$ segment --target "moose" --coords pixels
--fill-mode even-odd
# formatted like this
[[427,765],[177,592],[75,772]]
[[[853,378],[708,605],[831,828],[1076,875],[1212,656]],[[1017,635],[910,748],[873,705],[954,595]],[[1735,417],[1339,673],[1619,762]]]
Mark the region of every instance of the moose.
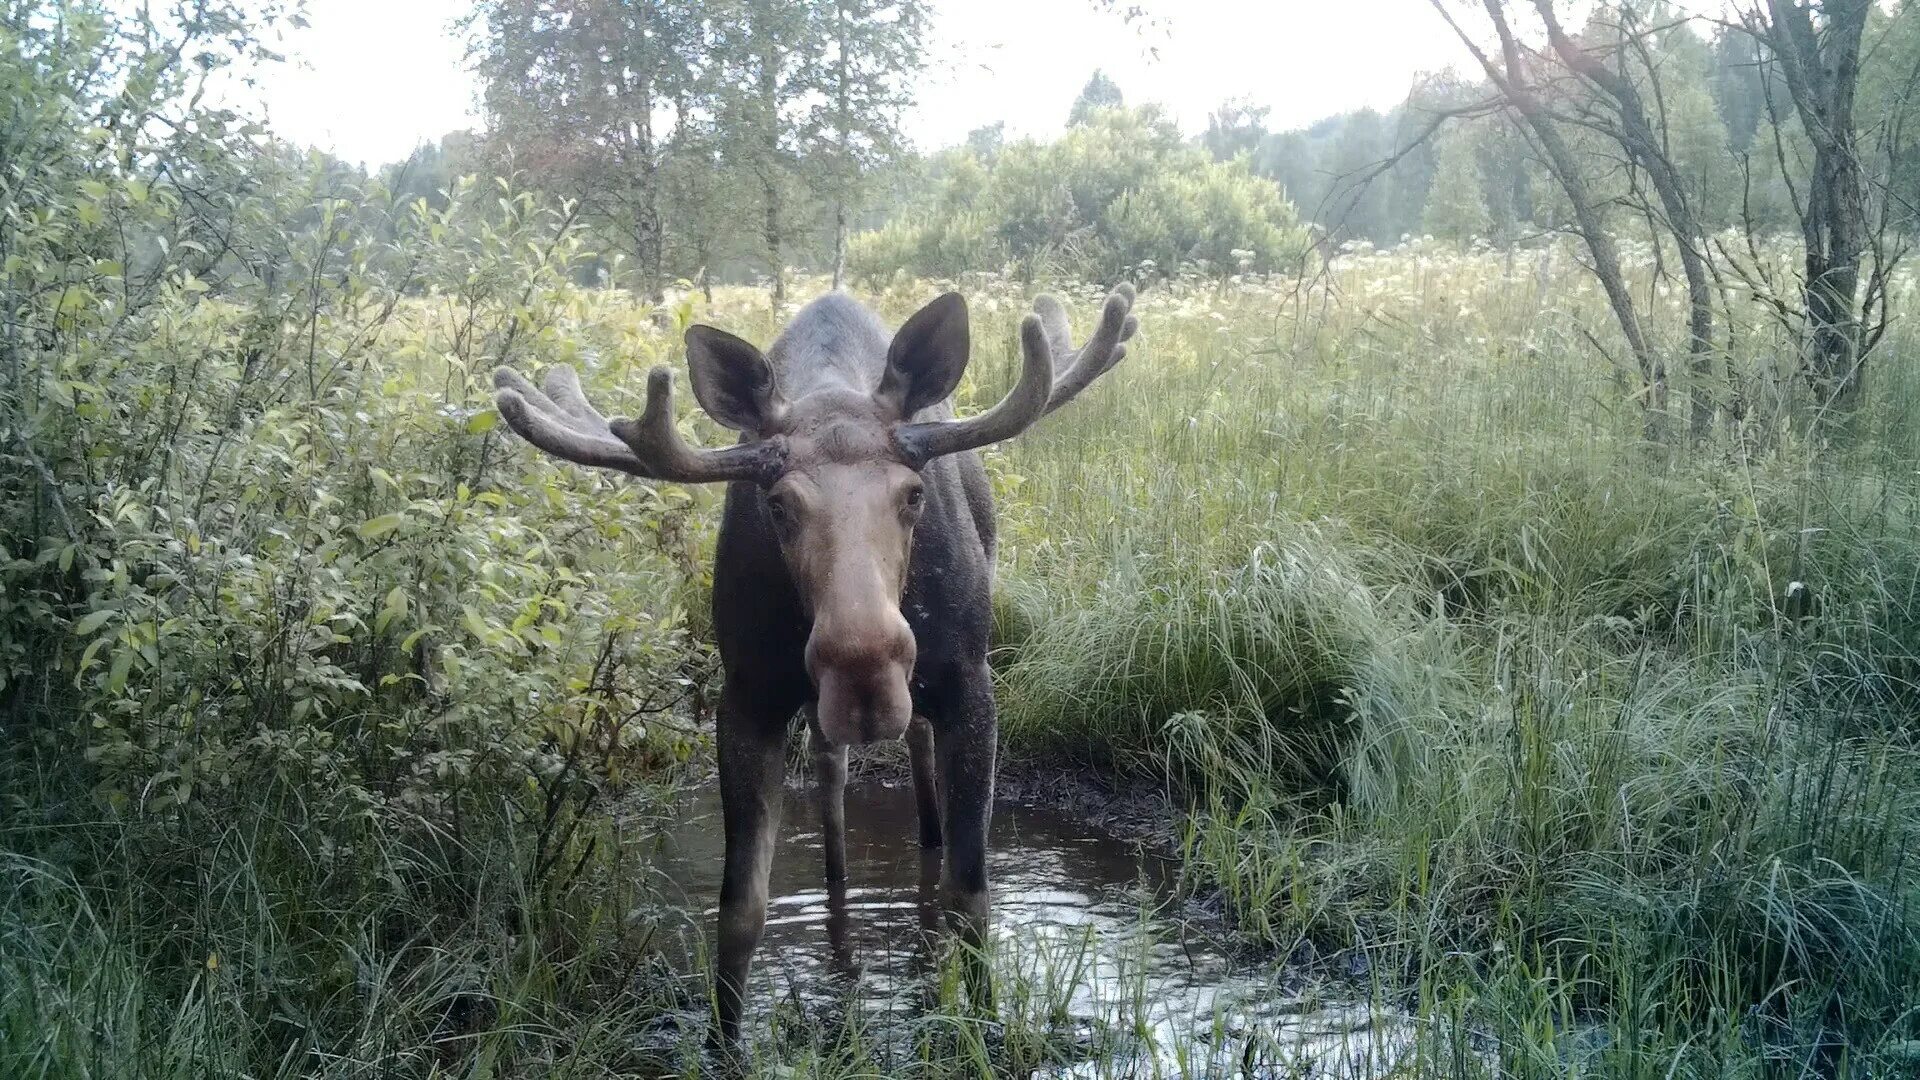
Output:
[[541,390],[508,368],[495,372],[497,410],[525,441],[566,461],[674,483],[728,482],[712,577],[713,625],[723,669],[716,738],[725,835],[715,980],[718,1043],[735,1042],[751,960],[765,925],[768,880],[783,796],[785,745],[791,724],[804,714],[816,776],[829,882],[845,879],[844,795],[848,746],[907,737],[923,847],[945,847],[938,892],[951,930],[975,948],[984,944],[988,917],[987,842],[994,783],[996,712],[987,662],[996,531],[989,482],[978,449],[1016,436],[1119,363],[1137,327],[1132,287],[1122,283],[1106,297],[1097,328],[1081,348],[1072,349],[1067,316],[1057,300],[1041,295],[1019,326],[1022,360],[1018,382],[995,407],[956,419],[950,400],[970,358],[967,305],[958,293],[941,294],[889,335],[879,317],[844,292],[829,293],[803,307],[764,353],[738,336],[701,324],[688,328],[684,340],[695,399],[713,421],[742,434],[731,447],[691,446],[676,429],[671,369],[651,370],[641,417],[608,419],[590,404],[570,366],[549,368]]

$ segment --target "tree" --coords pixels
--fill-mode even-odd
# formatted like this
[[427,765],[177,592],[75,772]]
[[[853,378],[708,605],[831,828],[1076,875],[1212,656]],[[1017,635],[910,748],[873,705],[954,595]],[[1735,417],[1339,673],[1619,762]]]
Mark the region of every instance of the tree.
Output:
[[1456,242],[1463,242],[1476,236],[1487,237],[1493,233],[1493,221],[1485,195],[1477,130],[1467,125],[1454,125],[1438,136],[1432,195],[1425,205],[1423,223],[1426,230],[1438,237]]
[[[1712,413],[1708,387],[1713,341],[1713,293],[1707,269],[1707,238],[1698,213],[1698,193],[1690,191],[1670,148],[1674,145],[1666,126],[1671,110],[1652,115],[1630,70],[1631,63],[1649,60],[1645,40],[1629,23],[1597,24],[1577,43],[1562,28],[1551,0],[1533,0],[1554,54],[1590,88],[1601,105],[1596,126],[1619,147],[1631,164],[1644,172],[1656,193],[1666,229],[1676,243],[1689,297],[1689,353],[1693,377],[1691,428],[1696,437],[1704,434]],[[1659,66],[1646,62],[1646,79],[1658,80]]]
[[1435,147],[1425,136],[1427,119],[1410,99],[1406,106],[1396,109],[1390,117],[1391,137],[1394,159],[1385,176],[1386,186],[1382,212],[1381,233],[1374,239],[1390,243],[1402,236],[1419,232],[1438,166]]
[[998,121],[993,124],[976,128],[968,132],[963,145],[973,156],[981,161],[991,162],[997,156],[1005,142],[1005,121]]
[[1711,86],[1716,107],[1726,128],[1729,147],[1736,153],[1744,153],[1753,145],[1760,126],[1766,116],[1765,93],[1762,82],[1762,51],[1752,36],[1738,29],[1722,26],[1715,35],[1713,43],[1713,72]]
[[670,262],[692,277],[710,301],[715,268],[741,248],[736,210],[751,197],[740,171],[730,167],[725,151],[727,139],[710,122],[683,124],[676,133],[661,174],[663,199],[675,228],[668,233]]
[[1252,174],[1243,158],[1221,163],[1180,137],[1179,130],[1154,108],[1103,110],[1053,142],[1021,141],[1005,146],[990,164],[960,150],[937,159],[938,184],[886,227],[854,238],[851,262],[859,278],[880,281],[901,270],[951,279],[971,271],[1007,265],[1028,278],[1051,272],[1082,280],[1162,277],[1192,266],[1216,275],[1297,270],[1306,244],[1293,210],[1276,183]]
[[448,193],[456,178],[471,169],[475,152],[475,137],[469,130],[446,133],[438,143],[422,143],[405,161],[383,167],[380,172],[394,200],[403,204],[422,198],[434,210],[444,210],[450,201]]
[[1383,185],[1371,182],[1373,167],[1391,156],[1392,151],[1383,117],[1373,109],[1364,109],[1348,116],[1327,165],[1330,184],[1323,216],[1316,214],[1328,226],[1336,241],[1352,238],[1379,238],[1390,231],[1386,221],[1386,193]]
[[1124,107],[1124,98],[1118,85],[1100,69],[1096,69],[1072,104],[1068,119],[1068,126],[1079,126],[1089,122],[1099,110],[1119,108]]
[[805,226],[796,204],[805,189],[801,149],[807,125],[800,104],[819,88],[819,72],[810,66],[821,53],[809,33],[820,25],[808,3],[797,0],[743,0],[728,19],[719,21],[711,45],[716,80],[715,109],[730,148],[729,161],[751,175],[758,203],[759,247],[771,283],[772,305],[777,309],[786,303],[788,251]]
[[685,98],[685,84],[693,78],[692,59],[701,46],[699,6],[660,0],[485,0],[469,15],[467,25],[478,32],[473,47],[492,139],[510,149],[516,163],[531,167],[562,194],[579,199],[600,226],[633,260],[642,294],[657,301],[663,293],[665,244],[660,206],[662,147],[683,117],[671,108]]
[[[1767,0],[1764,11],[1757,2],[1742,12],[1743,28],[1766,49],[1766,61],[1779,75],[1789,101],[1782,103],[1769,94],[1766,107],[1778,138],[1785,109],[1790,108],[1812,150],[1812,166],[1793,202],[1804,248],[1803,304],[1806,323],[1806,369],[1809,378],[1826,399],[1843,406],[1857,402],[1862,386],[1866,356],[1885,328],[1885,277],[1892,270],[1885,260],[1876,259],[1865,301],[1858,301],[1862,261],[1870,242],[1867,200],[1854,112],[1861,66],[1861,46],[1874,0],[1829,0],[1818,5],[1821,17],[1816,21],[1811,0]],[[1877,323],[1871,318],[1876,296],[1881,306]]]
[[1665,361],[1650,344],[1622,271],[1617,240],[1602,218],[1602,207],[1548,97],[1548,72],[1527,53],[1513,29],[1502,0],[1481,0],[1495,39],[1491,51],[1455,19],[1443,0],[1431,0],[1432,6],[1472,54],[1506,110],[1528,131],[1546,169],[1567,199],[1575,230],[1589,251],[1591,270],[1599,281],[1642,379],[1640,397],[1648,415],[1648,434],[1661,435],[1668,388]]
[[1209,114],[1208,127],[1200,141],[1217,161],[1227,161],[1243,155],[1251,156],[1268,134],[1265,123],[1270,107],[1256,106],[1245,100],[1229,100]]
[[1856,103],[1856,122],[1863,134],[1871,133],[1876,153],[1868,189],[1879,192],[1880,232],[1912,238],[1920,232],[1920,107],[1920,23],[1920,2],[1904,0],[1897,8],[1875,15],[1867,33],[1872,43],[1862,60],[1861,80]]
[[859,209],[864,192],[864,178],[895,160],[903,152],[905,141],[899,126],[902,113],[911,102],[912,75],[921,68],[925,54],[921,44],[930,17],[924,0],[819,0],[812,36],[830,49],[818,67],[820,99],[810,126],[825,135],[828,148],[812,173],[817,185],[825,188],[833,219],[833,286],[842,285],[850,214]]

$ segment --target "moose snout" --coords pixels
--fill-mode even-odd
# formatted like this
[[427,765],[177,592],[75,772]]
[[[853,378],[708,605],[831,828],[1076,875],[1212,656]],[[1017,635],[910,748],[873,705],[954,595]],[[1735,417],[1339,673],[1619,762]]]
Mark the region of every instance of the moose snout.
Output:
[[833,626],[817,624],[805,650],[805,665],[817,691],[816,716],[823,736],[834,745],[847,745],[899,738],[906,732],[913,711],[908,682],[916,656],[915,640],[906,621],[897,612],[858,633],[846,633]]

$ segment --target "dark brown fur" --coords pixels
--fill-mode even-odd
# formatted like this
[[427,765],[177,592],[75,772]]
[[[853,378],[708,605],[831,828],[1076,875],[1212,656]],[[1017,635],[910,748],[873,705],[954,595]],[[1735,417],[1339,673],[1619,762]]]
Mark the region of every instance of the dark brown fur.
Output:
[[[1022,326],[1024,361],[1020,383],[997,408],[967,420],[954,421],[947,399],[964,370],[970,346],[965,306],[954,293],[933,301],[892,336],[868,310],[842,293],[829,294],[804,308],[764,355],[741,339],[701,326],[687,333],[694,390],[709,415],[744,434],[739,446],[715,451],[687,447],[673,428],[670,377],[658,369],[650,378],[647,413],[638,421],[606,420],[586,402],[571,371],[556,369],[543,393],[507,370],[497,374],[501,413],[528,440],[570,461],[685,481],[729,480],[714,565],[714,624],[725,672],[716,733],[725,835],[716,978],[717,1033],[724,1042],[736,1036],[751,959],[765,925],[768,875],[780,813],[786,736],[796,716],[807,716],[819,783],[828,881],[845,879],[843,792],[848,744],[906,735],[912,760],[924,847],[946,846],[938,887],[951,924],[973,946],[983,943],[988,915],[986,841],[993,795],[996,715],[987,663],[995,541],[992,498],[977,446],[1015,434],[1117,363],[1135,329],[1131,290],[1122,285],[1109,299],[1094,337],[1078,352],[1070,348],[1064,312],[1044,296]],[[1072,357],[1057,379],[1054,356]]]

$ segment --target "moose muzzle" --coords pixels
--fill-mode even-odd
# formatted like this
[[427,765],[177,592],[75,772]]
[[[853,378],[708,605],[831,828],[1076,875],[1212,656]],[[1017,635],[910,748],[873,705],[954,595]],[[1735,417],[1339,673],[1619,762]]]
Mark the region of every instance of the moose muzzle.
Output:
[[833,745],[848,745],[900,738],[905,732],[913,715],[909,681],[916,655],[915,637],[899,610],[890,608],[863,619],[858,627],[817,620],[805,650],[805,667],[817,690],[816,714],[822,735]]

